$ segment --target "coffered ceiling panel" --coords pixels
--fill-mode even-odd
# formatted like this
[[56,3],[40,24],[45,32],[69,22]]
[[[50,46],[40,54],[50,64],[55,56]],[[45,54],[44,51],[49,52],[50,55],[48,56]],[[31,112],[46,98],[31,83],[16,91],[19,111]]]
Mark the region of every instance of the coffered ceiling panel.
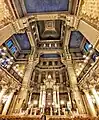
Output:
[[22,33],[18,34],[15,34],[14,36],[16,39],[22,50],[30,50],[31,48],[31,47],[28,37],[26,33]]
[[24,0],[24,2],[26,7],[27,13],[32,13],[45,12],[49,12],[64,11],[68,11],[68,8],[69,0]]
[[61,34],[62,21],[60,20],[56,20],[54,21],[38,21],[37,24],[40,38],[40,40],[60,40]]
[[83,39],[83,35],[78,31],[72,31],[71,33],[69,45],[71,48],[79,48]]

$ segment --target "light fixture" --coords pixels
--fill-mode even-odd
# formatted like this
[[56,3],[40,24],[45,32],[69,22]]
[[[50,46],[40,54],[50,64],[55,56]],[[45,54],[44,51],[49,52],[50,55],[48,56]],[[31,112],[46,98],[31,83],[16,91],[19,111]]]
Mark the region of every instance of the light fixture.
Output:
[[99,58],[99,56],[97,56],[96,59],[97,61]]
[[49,97],[51,94],[52,93],[48,93]]
[[87,46],[90,48],[93,46],[90,44]]
[[13,60],[13,57],[10,57],[11,60]]
[[46,47],[46,44],[44,44],[44,47]]
[[54,102],[51,104],[54,105]]
[[16,64],[16,67],[19,67],[19,64]]
[[9,63],[10,65],[14,63],[12,62]]
[[83,58],[86,58],[86,55],[83,55]]
[[29,101],[28,104],[29,105],[32,103]]
[[87,60],[84,60],[84,63],[87,63]]
[[57,47],[57,44],[55,42],[55,47]]
[[3,49],[5,52],[7,48],[5,47],[3,47]]
[[50,105],[52,104],[48,102],[48,105]]
[[93,50],[88,51],[91,53],[93,53]]
[[60,103],[62,105],[64,105],[65,104],[63,100],[61,100]]
[[20,74],[21,77],[23,77],[23,74]]
[[48,79],[51,79],[51,75],[48,75]]
[[49,44],[49,47],[51,47],[51,44]]
[[80,66],[83,64],[79,63],[79,67]]
[[86,56],[86,60],[89,60],[91,58],[87,57]]

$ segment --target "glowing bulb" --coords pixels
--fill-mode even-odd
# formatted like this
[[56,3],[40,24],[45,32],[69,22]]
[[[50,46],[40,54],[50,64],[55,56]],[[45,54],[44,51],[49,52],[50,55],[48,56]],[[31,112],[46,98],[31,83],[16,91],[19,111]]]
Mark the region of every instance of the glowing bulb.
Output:
[[62,99],[60,102],[61,105],[64,105],[64,101]]
[[86,56],[86,60],[89,60],[91,58],[87,57]]
[[46,44],[44,44],[44,47],[46,47]]
[[10,65],[14,63],[12,62],[9,63]]
[[3,49],[5,52],[7,48],[5,47],[3,47]]
[[51,47],[51,44],[49,44],[49,47]]
[[13,57],[9,58],[12,60],[13,60]]
[[19,64],[16,64],[16,67],[19,67]]
[[93,50],[90,50],[90,53],[93,53]]
[[83,58],[86,58],[86,55],[83,55]]
[[51,94],[52,93],[48,93],[49,97]]
[[23,77],[23,74],[20,74],[21,77]]
[[97,56],[96,59],[97,61],[99,58],[99,56]]
[[55,47],[57,47],[57,44],[55,42]]
[[48,75],[48,79],[51,79],[51,75]]
[[84,59],[84,63],[87,63],[89,61],[85,60]]
[[92,46],[90,43],[88,47],[91,48]]
[[51,105],[51,103],[48,103],[48,105]]

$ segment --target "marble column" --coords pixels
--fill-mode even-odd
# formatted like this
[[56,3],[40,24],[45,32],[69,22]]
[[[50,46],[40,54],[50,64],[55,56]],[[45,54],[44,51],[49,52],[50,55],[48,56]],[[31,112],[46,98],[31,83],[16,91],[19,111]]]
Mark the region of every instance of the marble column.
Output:
[[50,115],[52,116],[53,115],[52,108],[51,106],[50,108]]
[[46,92],[47,91],[43,90],[43,96],[42,100],[42,104],[45,108],[46,100]]
[[2,89],[0,93],[0,103],[1,105],[3,95],[4,95],[7,89],[7,87],[2,87]]
[[31,104],[32,93],[31,91],[30,95],[28,104]]
[[53,102],[55,106],[57,105],[56,96],[56,86],[54,86],[53,89]]
[[39,72],[38,81],[38,83],[41,83],[41,72]]
[[13,97],[15,90],[12,90],[4,106],[2,113],[2,115],[6,115],[8,110],[11,103],[11,101]]
[[33,73],[32,81],[34,82],[35,78],[35,70]]
[[25,73],[22,84],[22,86],[19,93],[17,101],[15,108],[16,111],[20,111],[21,108],[24,101],[26,102],[27,105],[26,97],[27,98],[28,93],[28,89],[30,82],[33,70],[38,63],[39,61],[39,59],[36,59],[34,62],[34,55],[31,55],[29,60],[28,63]]
[[91,115],[94,116],[96,116],[96,113],[93,102],[92,101],[91,96],[90,96],[88,91],[86,90],[84,90],[85,95],[88,103],[88,107]]
[[56,81],[55,71],[53,71],[53,80]]
[[40,93],[39,102],[39,109],[42,105],[42,95],[43,97],[42,89],[40,89]]
[[96,88],[92,88],[90,89],[95,99],[96,104],[99,111],[99,97],[95,89]]
[[62,73],[60,73],[60,83],[63,83]]
[[32,106],[30,111],[30,115],[32,115],[33,111],[33,106]]
[[58,115],[60,115],[60,105],[59,92],[59,86],[57,86],[57,103],[58,111]]
[[76,76],[74,71],[72,62],[71,57],[71,55],[70,54],[66,54],[66,61],[64,61],[62,62],[66,65],[69,77],[70,87],[72,91],[72,100],[75,100],[76,102],[76,103],[79,113],[83,114],[84,112],[85,114],[85,110],[84,106],[80,93],[79,89],[78,89]]
[[64,47],[69,45],[69,41],[71,33],[71,29],[66,28],[66,34],[65,38]]

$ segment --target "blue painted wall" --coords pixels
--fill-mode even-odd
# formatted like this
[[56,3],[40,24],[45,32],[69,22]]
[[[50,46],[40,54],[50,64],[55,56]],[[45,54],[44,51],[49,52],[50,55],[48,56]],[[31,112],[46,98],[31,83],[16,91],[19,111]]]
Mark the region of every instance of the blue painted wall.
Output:
[[49,12],[64,11],[68,11],[68,6],[69,0],[24,0],[24,1],[26,8],[27,12],[30,13],[45,12]]

